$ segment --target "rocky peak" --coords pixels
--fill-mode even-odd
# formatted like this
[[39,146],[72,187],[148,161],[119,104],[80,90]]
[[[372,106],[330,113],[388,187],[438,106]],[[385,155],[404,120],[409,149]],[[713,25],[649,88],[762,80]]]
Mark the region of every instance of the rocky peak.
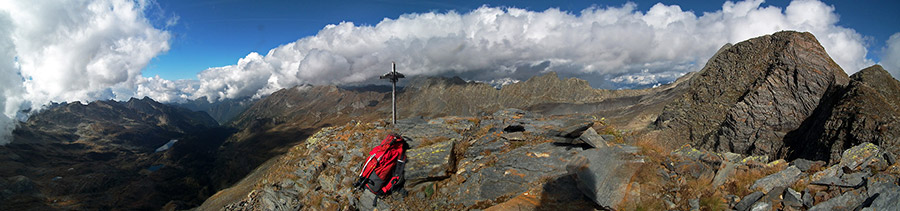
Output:
[[876,64],[860,71],[851,76],[851,83],[863,83],[858,85],[859,86],[863,85],[868,86],[879,92],[885,99],[889,100],[887,103],[895,108],[893,109],[900,109],[900,104],[897,102],[900,97],[900,81],[894,78],[881,66]]
[[[791,155],[793,157],[823,160],[835,162],[840,158],[840,153],[851,146],[866,142],[877,144],[893,155],[900,153],[900,83],[879,65],[875,65],[864,69],[851,76],[850,84],[825,102],[830,101],[831,106],[824,106],[818,109],[807,125],[798,132],[799,136],[789,144],[796,146]],[[814,140],[816,141],[807,143],[799,140]]]
[[782,157],[787,153],[783,139],[787,134],[799,128],[820,104],[821,98],[835,92],[848,83],[849,79],[842,69],[831,59],[813,35],[806,32],[784,31],[743,41],[719,51],[692,80],[686,94],[667,106],[655,123],[656,127],[663,129],[672,135],[669,141],[675,145],[687,142],[718,150],[746,154]]

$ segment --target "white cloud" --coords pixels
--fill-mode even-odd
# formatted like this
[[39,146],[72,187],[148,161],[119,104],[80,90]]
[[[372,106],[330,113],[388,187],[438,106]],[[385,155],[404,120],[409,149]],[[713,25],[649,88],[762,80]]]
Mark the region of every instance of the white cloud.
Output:
[[850,74],[874,63],[864,58],[867,54],[862,35],[853,30],[836,25],[839,17],[831,6],[818,1],[798,0],[783,8],[761,6],[762,0],[723,3],[721,10],[699,16],[676,5],[655,4],[647,12],[637,11],[634,3],[628,3],[619,7],[589,8],[577,14],[551,9],[543,11],[529,11],[524,9],[484,7],[462,14],[456,12],[408,14],[395,19],[385,19],[374,26],[359,26],[349,22],[326,26],[317,35],[303,38],[271,50],[264,56],[253,52],[235,65],[208,69],[199,75],[200,87],[193,97],[207,96],[211,100],[249,96],[264,96],[279,89],[305,83],[317,84],[356,83],[374,79],[388,70],[391,61],[398,62],[398,70],[410,76],[452,74],[484,77],[471,79],[487,81],[507,77],[524,67],[530,67],[549,61],[549,65],[542,65],[538,72],[554,71],[571,75],[606,75],[620,82],[649,83],[662,80],[672,80],[685,72],[698,70],[720,46],[783,30],[811,31],[838,63]]
[[1,27],[10,25],[11,21],[8,13],[4,11],[0,11],[0,113],[0,142],[1,145],[11,142],[11,133],[15,126],[15,117],[22,102],[21,96],[24,91],[18,71],[13,42],[10,37],[12,31],[10,27]]
[[104,0],[90,1],[79,0],[75,1],[0,1],[0,57],[0,78],[3,82],[0,102],[4,102],[4,115],[0,119],[0,132],[7,138],[14,123],[8,119],[14,119],[20,111],[28,108],[37,109],[50,102],[103,100],[108,99],[125,100],[135,95],[138,82],[154,80],[141,78],[141,71],[153,57],[169,49],[169,33],[155,28],[144,16],[148,1],[114,0]]
[[884,54],[880,62],[883,67],[889,72],[890,72],[895,79],[900,79],[900,32],[899,32],[892,35],[886,43],[884,50],[883,49]]

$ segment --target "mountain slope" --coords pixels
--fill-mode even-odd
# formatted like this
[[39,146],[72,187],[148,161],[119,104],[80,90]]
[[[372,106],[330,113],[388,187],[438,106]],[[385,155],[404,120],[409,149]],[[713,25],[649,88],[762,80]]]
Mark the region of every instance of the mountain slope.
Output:
[[[210,181],[204,176],[209,169],[207,165],[213,161],[215,150],[231,132],[217,127],[217,123],[207,114],[162,104],[147,98],[130,100],[126,102],[98,101],[85,105],[78,103],[59,104],[36,114],[15,129],[13,142],[0,148],[0,178],[14,178],[19,181],[31,181],[32,194],[10,196],[1,194],[0,210],[16,210],[27,207],[43,207],[47,209],[158,209],[169,203],[173,208],[187,208],[193,206],[208,195]],[[168,146],[168,150],[161,148],[164,144]]]

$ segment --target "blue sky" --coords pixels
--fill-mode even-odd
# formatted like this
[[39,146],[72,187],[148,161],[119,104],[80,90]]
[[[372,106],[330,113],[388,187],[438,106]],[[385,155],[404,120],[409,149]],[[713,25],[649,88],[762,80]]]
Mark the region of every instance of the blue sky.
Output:
[[[520,8],[535,11],[543,11],[549,8],[557,8],[577,15],[580,11],[593,5],[601,7],[611,6],[616,7],[622,6],[627,1],[451,1],[447,2],[427,1],[282,1],[257,1],[205,0],[199,1],[159,0],[159,10],[150,11],[163,18],[149,18],[157,25],[162,25],[173,16],[178,16],[176,25],[166,28],[172,35],[171,50],[154,58],[143,72],[146,77],[157,75],[169,80],[184,79],[196,79],[197,73],[208,68],[235,64],[237,60],[254,51],[264,55],[271,49],[307,36],[312,36],[328,24],[337,24],[343,21],[352,22],[358,25],[374,25],[386,18],[395,19],[401,15],[410,13],[443,12],[451,10],[463,13],[479,8],[483,5]],[[885,42],[891,34],[900,31],[896,24],[900,17],[898,1],[825,1],[835,7],[835,12],[841,16],[838,25],[855,30],[867,38],[868,51],[867,58],[877,62]],[[639,1],[633,1],[637,6],[637,10],[644,12],[658,2],[668,5],[680,5],[683,11],[692,11],[699,16],[704,12],[713,12],[722,8],[722,2],[704,1]],[[791,1],[777,0],[764,2],[763,6],[768,5],[785,8]]]

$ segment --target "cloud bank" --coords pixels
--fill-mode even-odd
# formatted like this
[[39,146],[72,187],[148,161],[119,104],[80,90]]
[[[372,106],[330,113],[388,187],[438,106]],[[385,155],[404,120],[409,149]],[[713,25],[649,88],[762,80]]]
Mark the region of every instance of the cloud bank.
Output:
[[234,65],[208,69],[199,74],[199,87],[192,97],[204,96],[211,100],[249,96],[264,96],[279,89],[305,83],[315,84],[354,83],[370,80],[388,71],[390,61],[396,61],[400,71],[408,75],[440,75],[449,73],[469,76],[484,81],[507,77],[524,68],[550,62],[537,72],[556,71],[566,75],[601,75],[613,83],[630,82],[640,84],[653,84],[670,81],[689,71],[697,71],[713,53],[725,43],[732,43],[783,30],[811,31],[840,66],[850,74],[874,63],[864,57],[867,53],[863,36],[851,29],[836,25],[839,18],[832,7],[818,1],[797,0],[785,8],[761,6],[762,0],[726,2],[719,11],[698,16],[675,5],[656,4],[647,11],[637,11],[634,3],[628,3],[619,7],[592,7],[575,14],[555,9],[535,11],[513,8],[482,7],[464,14],[455,12],[408,14],[395,19],[385,19],[373,27],[346,22],[327,26],[314,36],[306,37],[271,50],[264,55],[252,52]]
[[0,1],[0,104],[4,113],[0,117],[1,143],[6,142],[14,121],[23,109],[38,109],[49,102],[102,100],[149,96],[160,101],[169,102],[206,97],[210,101],[246,97],[262,97],[280,89],[302,84],[342,84],[371,82],[389,70],[391,61],[397,62],[399,71],[409,76],[424,75],[461,75],[472,81],[522,80],[537,73],[556,71],[562,75],[589,78],[593,84],[613,84],[620,88],[669,82],[687,72],[699,70],[710,56],[723,45],[783,30],[809,31],[813,33],[840,66],[850,73],[872,64],[867,58],[864,37],[852,29],[837,25],[839,18],[833,7],[815,0],[797,0],[782,8],[762,5],[762,0],[725,2],[720,10],[699,15],[675,5],[656,4],[646,11],[639,11],[634,3],[610,7],[591,7],[576,13],[551,9],[542,11],[486,6],[462,13],[452,11],[402,15],[396,19],[385,19],[373,26],[345,22],[326,26],[316,34],[272,49],[264,54],[250,53],[232,65],[207,69],[198,74],[198,80],[169,80],[158,77],[142,77],[141,72],[151,59],[169,49],[170,33],[162,29],[178,22],[177,16],[166,21],[166,26],[156,27],[149,22],[145,13],[153,2],[124,0],[70,1]]
[[145,1],[117,0],[77,1],[4,1],[0,3],[0,98],[3,114],[0,118],[0,135],[0,144],[9,142],[9,133],[14,127],[13,121],[22,110],[37,109],[50,102],[64,102],[115,99],[124,100],[135,95],[137,83],[149,81],[141,77],[141,71],[153,57],[169,49],[169,33],[156,28],[148,21],[144,12],[150,4]]

